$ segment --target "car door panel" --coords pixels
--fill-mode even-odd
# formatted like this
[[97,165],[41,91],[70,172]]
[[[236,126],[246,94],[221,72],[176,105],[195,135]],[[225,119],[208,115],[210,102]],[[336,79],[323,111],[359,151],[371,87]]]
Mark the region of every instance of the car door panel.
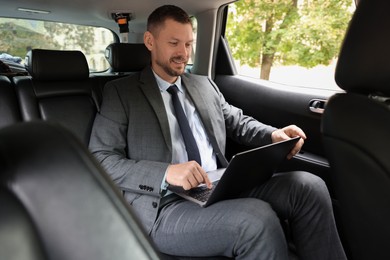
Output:
[[[321,117],[321,113],[313,112],[310,106],[313,106],[313,101],[319,100],[324,102],[334,93],[331,91],[319,90],[312,93],[308,93],[307,89],[276,84],[267,81],[251,79],[241,76],[233,75],[216,75],[214,80],[229,103],[243,109],[244,113],[252,116],[262,122],[280,128],[292,124],[299,126],[307,134],[307,139],[301,152],[291,160],[282,165],[281,170],[307,170],[321,177],[328,183],[328,176],[329,166],[324,154],[320,131]],[[235,143],[231,140],[227,140],[228,144],[227,153],[228,157],[239,151],[249,148]],[[321,112],[322,107],[318,109]]]

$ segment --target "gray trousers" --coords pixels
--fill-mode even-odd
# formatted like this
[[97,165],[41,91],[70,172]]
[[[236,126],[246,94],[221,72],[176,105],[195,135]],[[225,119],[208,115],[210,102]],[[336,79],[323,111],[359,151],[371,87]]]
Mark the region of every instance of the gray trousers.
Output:
[[225,256],[237,259],[264,259],[268,260],[275,259],[279,260],[288,259],[288,251],[287,244],[281,221],[287,220],[299,258],[303,260],[316,260],[327,259],[331,260],[346,259],[335,225],[331,201],[326,185],[319,177],[306,172],[288,172],[275,174],[268,182],[243,195],[242,198],[218,202],[206,208],[202,208],[191,202],[180,200],[167,205],[161,209],[159,216],[152,230],[151,237],[158,249],[165,254],[181,256]]

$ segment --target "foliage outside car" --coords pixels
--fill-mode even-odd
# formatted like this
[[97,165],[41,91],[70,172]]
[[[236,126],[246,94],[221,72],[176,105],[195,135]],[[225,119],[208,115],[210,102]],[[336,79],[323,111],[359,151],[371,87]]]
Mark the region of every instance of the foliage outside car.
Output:
[[105,60],[104,55],[104,48],[113,41],[113,37],[111,31],[101,28],[93,27],[43,21],[6,18],[0,18],[0,55],[5,55],[15,57],[20,57],[22,61],[29,50],[35,48],[59,50],[80,50],[86,55],[89,65],[91,71],[101,71],[107,69],[109,65]]
[[[297,65],[308,68],[322,64],[327,65],[336,59],[343,36],[351,16],[351,7],[354,0],[241,0],[229,5],[229,15],[227,24],[226,35],[234,57],[242,64],[261,68],[259,78],[264,79],[269,79],[272,65]],[[0,18],[0,54],[5,53],[24,58],[27,51],[32,48],[63,49],[81,49],[87,57],[91,71],[101,71],[109,68],[103,53],[106,46],[114,40],[110,31],[86,26],[7,18]]]
[[285,65],[298,65],[308,68],[321,64],[328,65],[336,58],[347,26],[352,14],[351,9],[353,1],[349,0],[242,0],[231,5],[228,20],[226,34],[234,58],[251,67],[261,67],[260,79],[269,79],[272,66],[276,64]]
[[[57,23],[34,21],[13,19],[1,18],[0,25],[0,38],[2,39],[0,43],[0,51],[6,53],[12,54],[14,56],[24,57],[27,51],[32,48],[63,49],[67,49],[67,45],[73,48],[90,49],[93,41],[93,31],[91,27]],[[66,35],[67,39],[66,41],[62,40],[64,35]]]

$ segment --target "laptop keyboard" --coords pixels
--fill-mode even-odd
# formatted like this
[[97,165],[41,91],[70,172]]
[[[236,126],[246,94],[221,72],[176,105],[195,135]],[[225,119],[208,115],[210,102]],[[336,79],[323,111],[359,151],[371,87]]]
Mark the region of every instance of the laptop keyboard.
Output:
[[210,189],[209,189],[205,186],[197,187],[187,191],[185,191],[185,194],[194,198],[202,202],[206,202],[210,195],[213,191],[215,189],[216,185],[212,185],[214,186]]

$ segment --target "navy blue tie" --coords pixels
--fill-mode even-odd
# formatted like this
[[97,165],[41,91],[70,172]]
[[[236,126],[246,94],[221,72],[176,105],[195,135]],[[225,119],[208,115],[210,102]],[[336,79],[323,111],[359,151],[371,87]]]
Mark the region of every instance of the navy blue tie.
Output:
[[166,90],[171,94],[172,98],[172,101],[176,116],[184,141],[188,157],[188,161],[194,160],[197,161],[201,166],[201,160],[199,150],[192,132],[182,106],[178,97],[178,89],[176,85],[172,85]]

